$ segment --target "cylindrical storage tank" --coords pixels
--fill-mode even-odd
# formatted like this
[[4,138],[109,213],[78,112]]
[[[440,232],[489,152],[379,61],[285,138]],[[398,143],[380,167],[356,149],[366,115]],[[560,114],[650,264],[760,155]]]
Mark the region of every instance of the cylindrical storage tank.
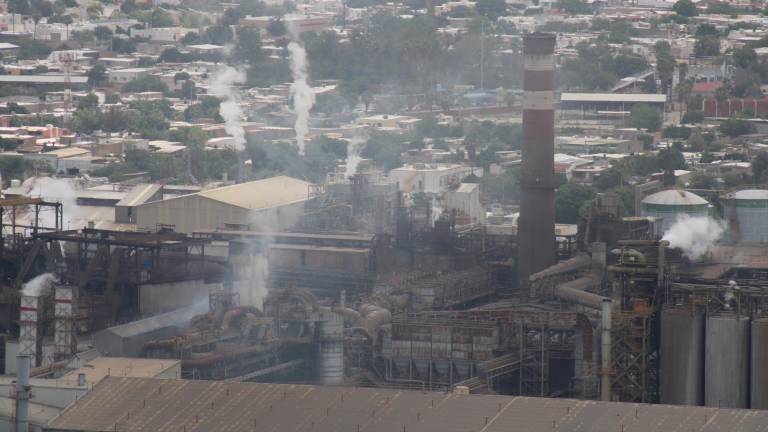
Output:
[[764,243],[768,242],[768,189],[743,189],[726,194],[722,199],[723,219],[727,222],[726,241],[733,242]]
[[735,315],[717,315],[708,317],[706,321],[705,350],[705,401],[707,406],[729,408],[747,408],[749,403],[748,379],[749,369],[749,318]]
[[343,383],[344,377],[344,353],[343,318],[338,314],[330,312],[322,315],[322,321],[317,321],[318,331],[317,357],[318,365],[318,377],[320,382],[325,385],[339,385]]
[[642,216],[651,217],[662,219],[662,225],[661,234],[665,233],[675,222],[682,215],[686,215],[694,217],[699,216],[708,216],[710,211],[709,203],[704,199],[697,195],[680,189],[669,189],[652,194],[644,198],[641,203],[641,207],[640,211]]
[[704,314],[678,309],[665,309],[661,315],[660,377],[660,401],[664,404],[691,405],[702,405],[704,401]]
[[751,355],[750,386],[750,408],[763,410],[768,409],[768,318],[760,318],[752,321],[751,330]]

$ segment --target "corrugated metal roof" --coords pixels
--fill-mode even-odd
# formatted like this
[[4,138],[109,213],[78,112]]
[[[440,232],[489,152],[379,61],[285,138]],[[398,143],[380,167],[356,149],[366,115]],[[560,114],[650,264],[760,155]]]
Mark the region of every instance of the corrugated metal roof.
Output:
[[190,319],[199,314],[207,311],[208,307],[206,303],[199,303],[186,307],[182,308],[166,313],[108,328],[101,331],[107,331],[122,337],[128,337],[149,332],[155,330],[166,327],[186,325]]
[[104,380],[50,423],[47,431],[97,431],[118,430],[124,432],[154,431],[237,432],[251,430],[273,431],[354,432],[466,432],[470,431],[497,432],[521,431],[530,432],[650,431],[661,432],[701,430],[740,432],[762,430],[768,422],[768,411],[743,410],[685,406],[651,405],[562,399],[483,395],[468,395],[383,389],[225,382],[109,377]]
[[666,102],[666,96],[662,94],[627,94],[605,93],[561,93],[561,101],[566,102],[618,102],[641,103],[662,103]]
[[309,188],[311,183],[285,176],[279,176],[271,178],[227,186],[179,196],[158,201],[149,202],[141,205],[139,207],[165,204],[175,200],[183,200],[195,196],[203,197],[241,208],[252,210],[264,209],[307,200],[309,196]]
[[305,200],[309,198],[309,187],[311,183],[285,176],[279,176],[271,178],[228,186],[199,192],[197,195],[247,209],[257,209],[268,208]]
[[172,359],[150,359],[118,357],[108,357],[100,356],[88,362],[78,369],[73,370],[62,376],[63,380],[71,380],[76,381],[79,374],[84,374],[87,382],[92,383],[96,383],[105,377],[110,376],[153,378],[157,376],[180,363],[180,360]]
[[670,189],[651,194],[642,200],[643,204],[679,206],[700,205],[705,205],[709,204],[706,200],[696,194],[679,189]]
[[115,205],[120,206],[134,206],[139,205],[145,202],[160,191],[163,186],[159,184],[150,184],[144,183],[137,185],[120,201]]

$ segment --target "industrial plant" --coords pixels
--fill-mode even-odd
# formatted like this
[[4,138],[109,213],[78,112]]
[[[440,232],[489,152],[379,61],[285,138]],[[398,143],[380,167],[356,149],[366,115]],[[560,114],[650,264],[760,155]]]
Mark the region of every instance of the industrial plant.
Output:
[[[440,161],[416,148],[403,152],[407,162],[384,170],[360,154],[352,131],[339,131],[348,158],[331,162],[318,182],[269,167],[257,178],[244,178],[241,170],[212,184],[155,181],[138,172],[119,182],[86,175],[35,176],[23,181],[14,179],[0,197],[0,326],[3,338],[0,429],[19,431],[143,431],[288,430],[355,431],[628,430],[762,430],[768,413],[768,403],[768,185],[705,188],[679,182],[674,167],[614,191],[599,190],[577,205],[575,223],[557,223],[562,206],[557,195],[577,173],[555,149],[564,124],[556,91],[556,35],[532,31],[522,36],[522,88],[517,105],[522,137],[519,154],[498,150],[496,159],[519,171],[519,197],[513,205],[481,199],[488,185],[480,180],[503,165]],[[311,154],[308,138],[334,132],[296,126],[298,155]],[[383,116],[369,119],[377,128],[410,127],[408,120]],[[261,125],[249,133],[286,140],[281,131]],[[255,150],[248,161],[237,160],[238,171],[261,163]],[[601,169],[594,165],[580,170],[585,177]],[[193,179],[190,158],[181,162]]]

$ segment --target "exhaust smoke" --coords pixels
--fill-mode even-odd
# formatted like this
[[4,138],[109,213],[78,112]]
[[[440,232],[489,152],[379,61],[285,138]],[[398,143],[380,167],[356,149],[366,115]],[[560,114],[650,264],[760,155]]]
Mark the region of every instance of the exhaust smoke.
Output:
[[293,40],[288,45],[290,65],[293,79],[290,89],[290,95],[293,102],[293,108],[296,115],[294,126],[298,146],[300,154],[304,154],[305,140],[309,130],[308,122],[309,120],[309,113],[315,102],[315,97],[313,89],[309,85],[307,81],[308,77],[308,64],[306,51],[302,45],[295,41],[299,39],[292,31],[291,33]]
[[724,232],[724,226],[718,221],[710,217],[699,216],[693,217],[684,214],[679,216],[673,225],[663,234],[663,240],[669,241],[671,247],[681,249],[687,258],[694,260],[698,259],[713,250],[716,243],[722,236]]
[[240,151],[243,150],[246,142],[244,131],[241,124],[241,119],[244,115],[239,105],[239,97],[233,87],[236,84],[243,84],[246,80],[246,76],[245,72],[227,65],[223,65],[221,69],[211,78],[210,89],[213,95],[222,99],[219,110],[219,113],[225,121],[225,129],[228,134],[233,137],[235,143],[234,150]]

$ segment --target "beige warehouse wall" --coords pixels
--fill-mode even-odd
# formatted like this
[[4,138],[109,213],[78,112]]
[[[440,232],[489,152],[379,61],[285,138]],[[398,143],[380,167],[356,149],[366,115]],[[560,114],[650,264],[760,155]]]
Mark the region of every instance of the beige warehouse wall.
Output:
[[137,207],[137,229],[142,230],[155,231],[158,224],[173,225],[176,232],[190,233],[196,230],[200,230],[221,228],[226,224],[248,224],[248,210],[195,195],[149,203]]

